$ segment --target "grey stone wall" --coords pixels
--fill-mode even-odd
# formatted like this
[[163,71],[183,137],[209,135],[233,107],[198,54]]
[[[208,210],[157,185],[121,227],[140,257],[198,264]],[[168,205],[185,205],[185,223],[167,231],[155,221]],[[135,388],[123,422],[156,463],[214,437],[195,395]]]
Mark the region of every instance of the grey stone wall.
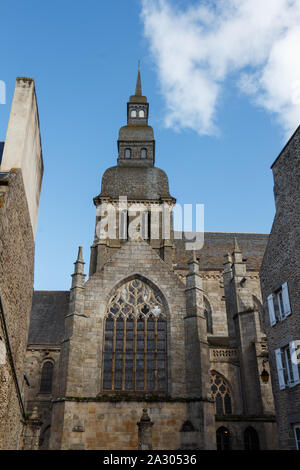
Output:
[[[300,384],[292,388],[287,387],[283,390],[279,389],[278,377],[275,359],[275,349],[285,346],[292,340],[300,340],[300,243],[300,195],[299,191],[300,183],[300,126],[273,165],[274,187],[274,192],[276,207],[276,212],[269,240],[263,260],[261,271],[261,282],[265,314],[265,320],[270,356],[270,362],[278,428],[279,443],[282,449],[295,449],[295,441],[292,426],[295,422],[300,422]],[[288,283],[289,294],[292,314],[283,321],[271,326],[268,312],[267,297],[285,282]]]
[[[0,180],[0,293],[4,308],[6,322],[12,354],[19,386],[22,392],[23,384],[24,362],[26,347],[33,288],[34,248],[34,240],[21,172],[20,170],[11,170],[6,177]],[[16,449],[21,431],[21,421],[22,417],[17,395],[15,382],[13,377],[6,344],[6,356],[5,363],[0,365],[0,449]],[[0,335],[4,340],[3,320]]]

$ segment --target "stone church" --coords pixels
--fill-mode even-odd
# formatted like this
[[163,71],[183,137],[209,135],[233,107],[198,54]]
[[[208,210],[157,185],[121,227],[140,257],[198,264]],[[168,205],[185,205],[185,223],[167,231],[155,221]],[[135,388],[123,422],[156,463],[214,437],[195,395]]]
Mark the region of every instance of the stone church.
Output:
[[[188,250],[182,233],[175,232],[171,224],[169,237],[163,237],[158,217],[158,236],[152,237],[152,230],[140,230],[141,237],[131,238],[127,231],[131,221],[130,206],[143,203],[149,221],[150,208],[165,204],[171,211],[176,201],[170,194],[168,178],[164,171],[155,166],[155,141],[152,127],[148,125],[149,105],[146,97],[142,95],[140,72],[138,72],[136,91],[127,104],[127,124],[119,130],[117,164],[106,170],[102,178],[100,194],[93,199],[96,209],[96,228],[91,250],[88,279],[85,273],[83,254],[80,246],[75,264],[70,291],[34,291],[25,368],[30,386],[26,388],[26,409],[29,414],[34,408],[42,423],[39,445],[41,449],[118,449],[125,450],[148,449],[273,449],[277,447],[276,426],[271,382],[269,378],[268,354],[260,289],[259,270],[268,239],[268,234],[204,232],[204,246],[198,250]],[[114,237],[101,237],[97,228],[104,216],[103,207],[109,203],[124,223],[119,225]],[[119,200],[127,197],[127,212],[120,209]]]

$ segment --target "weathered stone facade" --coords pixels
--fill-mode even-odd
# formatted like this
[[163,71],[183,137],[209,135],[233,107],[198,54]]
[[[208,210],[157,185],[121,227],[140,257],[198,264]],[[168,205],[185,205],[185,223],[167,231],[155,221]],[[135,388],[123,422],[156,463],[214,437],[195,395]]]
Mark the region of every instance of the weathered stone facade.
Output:
[[[0,344],[1,348],[0,359],[0,449],[15,449],[19,448],[20,439],[26,419],[24,407],[24,363],[32,302],[34,262],[34,225],[36,221],[42,174],[42,158],[41,153],[37,148],[33,149],[34,145],[28,134],[32,133],[39,142],[39,129],[35,119],[37,115],[36,100],[33,81],[29,79],[17,79],[17,83],[11,112],[7,135],[18,134],[24,138],[19,143],[23,152],[21,156],[16,143],[11,139],[5,142],[0,177],[0,305]],[[37,186],[28,180],[22,169],[25,158],[29,170],[36,172]],[[28,185],[32,185],[30,191],[36,191],[31,216],[29,206],[33,204],[25,190]],[[9,155],[13,153],[16,160],[10,162]],[[20,164],[15,167],[10,166],[19,159]],[[35,151],[37,157],[31,158]]]
[[[41,448],[60,449],[210,449],[230,447],[234,449],[255,448],[268,449],[277,448],[271,383],[262,383],[261,376],[267,354],[261,299],[259,269],[268,236],[260,234],[206,234],[203,248],[194,252],[186,249],[183,240],[173,233],[172,221],[168,238],[163,238],[160,227],[157,237],[122,237],[119,227],[114,238],[101,238],[96,228],[91,253],[89,277],[85,282],[84,265],[81,248],[76,259],[70,292],[36,292],[34,297],[27,355],[26,373],[32,386],[27,391],[27,406],[31,411],[36,405],[43,420]],[[126,196],[129,207],[138,202],[147,207],[164,203],[171,209],[176,201],[170,194],[167,174],[154,166],[154,144],[153,131],[148,124],[148,102],[141,94],[140,75],[135,95],[130,98],[127,109],[127,125],[120,130],[118,165],[107,170],[103,176],[101,193],[93,200],[97,208],[96,227],[104,218],[99,209],[109,202],[116,208],[120,196]],[[43,378],[45,362],[52,371],[52,385]],[[42,391],[46,382],[48,395]],[[253,438],[245,439],[245,432]]]
[[[264,304],[266,330],[270,355],[270,362],[277,419],[279,444],[282,449],[297,449],[295,428],[298,424],[300,430],[300,384],[296,380],[292,381],[290,377],[286,377],[287,369],[291,369],[293,375],[297,375],[298,365],[288,367],[282,356],[282,365],[276,361],[276,351],[282,351],[294,341],[300,341],[300,204],[300,126],[273,164],[274,190],[276,212],[269,240],[263,260],[261,271],[261,282]],[[278,296],[284,283],[287,283],[289,310],[285,315],[279,315]],[[270,316],[273,304],[275,318],[273,322]],[[280,383],[281,365],[283,370],[282,384]]]

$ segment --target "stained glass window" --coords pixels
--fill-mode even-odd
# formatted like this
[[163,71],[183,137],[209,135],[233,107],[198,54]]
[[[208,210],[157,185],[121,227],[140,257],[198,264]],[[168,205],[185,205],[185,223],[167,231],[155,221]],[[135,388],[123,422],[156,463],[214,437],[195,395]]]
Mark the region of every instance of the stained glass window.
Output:
[[221,375],[214,371],[211,371],[211,390],[212,396],[215,400],[216,404],[216,415],[228,415],[232,414],[232,410],[231,395],[229,387],[227,382]]
[[121,286],[114,294],[109,301],[107,315],[105,321],[103,383],[103,389],[112,391],[153,391],[164,392],[167,388],[167,340],[166,311],[160,293],[139,279],[134,279]]

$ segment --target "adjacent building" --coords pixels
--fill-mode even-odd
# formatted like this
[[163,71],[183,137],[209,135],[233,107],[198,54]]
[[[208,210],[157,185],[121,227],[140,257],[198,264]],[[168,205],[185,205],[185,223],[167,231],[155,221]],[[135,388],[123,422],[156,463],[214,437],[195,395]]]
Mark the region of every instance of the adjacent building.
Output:
[[261,268],[261,282],[265,315],[265,320],[269,351],[271,372],[277,419],[279,444],[281,449],[300,449],[300,378],[299,374],[300,344],[300,126],[272,165],[274,180],[274,191],[276,212],[269,240],[266,249]]
[[35,236],[43,171],[43,164],[37,103],[34,80],[26,78],[17,78],[5,142],[0,145],[1,166],[0,171],[0,449],[34,448],[38,445],[39,421],[35,411],[31,417],[26,415],[24,401],[24,389],[27,385],[24,379],[24,363],[32,302],[34,265]]

